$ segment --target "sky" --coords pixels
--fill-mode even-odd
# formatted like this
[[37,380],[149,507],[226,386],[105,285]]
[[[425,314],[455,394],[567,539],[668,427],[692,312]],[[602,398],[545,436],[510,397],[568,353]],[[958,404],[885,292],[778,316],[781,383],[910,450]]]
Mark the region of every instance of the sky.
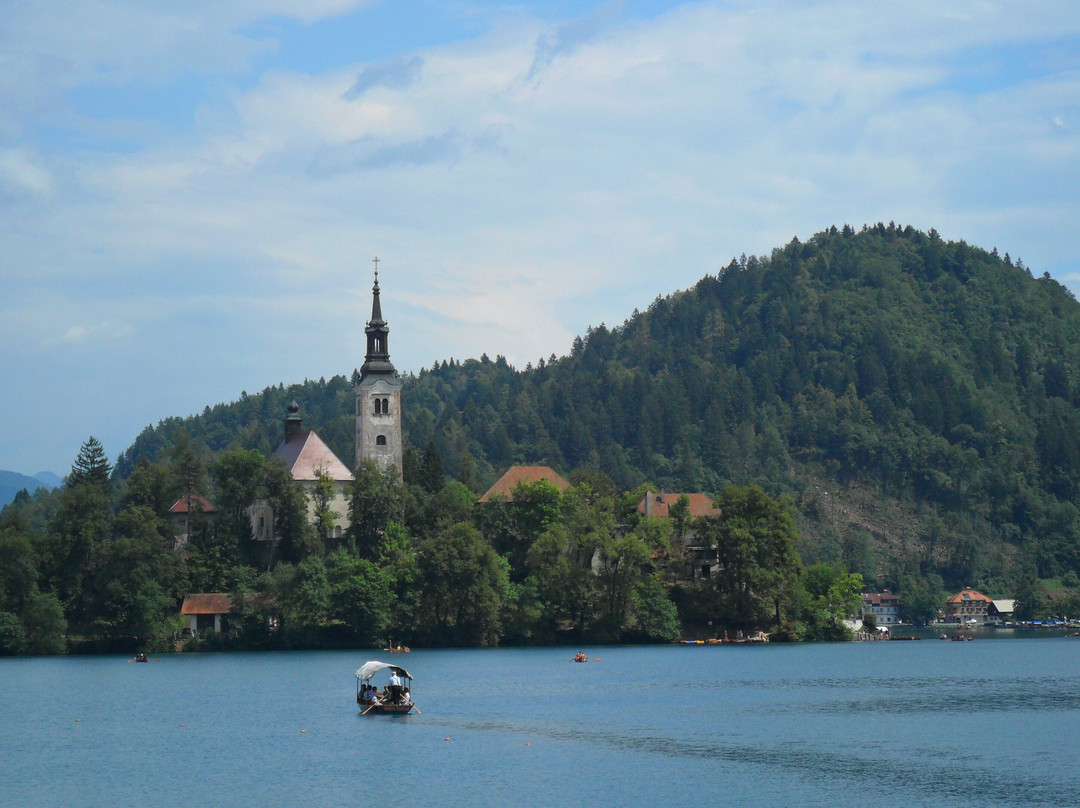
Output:
[[362,364],[376,255],[392,362],[405,374],[447,359],[503,355],[515,367],[569,351],[574,337],[601,323],[614,328],[658,297],[687,288],[741,255],[759,255],[832,226],[893,221],[1011,255],[1080,293],[1080,4],[1058,0],[868,3],[864,0],[728,2],[483,2],[468,0],[184,0],[0,0],[0,421],[0,470],[65,474],[91,434],[114,460],[145,427],[276,385],[351,373]]

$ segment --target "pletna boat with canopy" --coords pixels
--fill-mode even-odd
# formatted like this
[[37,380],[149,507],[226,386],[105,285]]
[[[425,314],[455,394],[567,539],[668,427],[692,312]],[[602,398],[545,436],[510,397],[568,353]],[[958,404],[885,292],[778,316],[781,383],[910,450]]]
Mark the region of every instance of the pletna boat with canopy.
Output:
[[[397,665],[374,660],[365,663],[356,671],[357,689],[356,699],[362,710],[362,715],[373,714],[406,714],[412,711],[420,712],[412,700],[412,677],[405,669]],[[377,681],[384,681],[381,691]]]

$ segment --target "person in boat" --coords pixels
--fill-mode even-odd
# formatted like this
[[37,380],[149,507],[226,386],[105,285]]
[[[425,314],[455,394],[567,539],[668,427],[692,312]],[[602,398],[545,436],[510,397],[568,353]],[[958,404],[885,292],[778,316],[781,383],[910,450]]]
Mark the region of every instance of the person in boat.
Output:
[[397,704],[401,702],[402,690],[402,680],[395,669],[391,674],[390,682],[387,689],[391,702]]

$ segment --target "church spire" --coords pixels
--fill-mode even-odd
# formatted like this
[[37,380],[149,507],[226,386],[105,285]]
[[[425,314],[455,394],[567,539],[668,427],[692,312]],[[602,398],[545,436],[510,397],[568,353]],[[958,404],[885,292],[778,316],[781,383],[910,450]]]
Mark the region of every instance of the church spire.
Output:
[[380,259],[376,256],[372,261],[375,265],[372,310],[371,318],[365,329],[367,337],[367,350],[364,363],[360,370],[361,381],[370,375],[393,376],[397,373],[389,360],[388,343],[388,328],[381,311],[380,292],[378,278],[378,264]]
[[373,260],[375,267],[374,273],[373,300],[371,320],[370,324],[380,323],[384,323],[381,311],[379,283],[378,282],[378,264],[380,259],[376,256]]

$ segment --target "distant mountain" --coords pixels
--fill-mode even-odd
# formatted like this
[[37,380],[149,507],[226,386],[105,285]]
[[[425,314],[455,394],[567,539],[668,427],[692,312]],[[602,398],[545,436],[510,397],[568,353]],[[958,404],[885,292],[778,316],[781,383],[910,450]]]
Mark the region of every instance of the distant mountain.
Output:
[[34,474],[33,478],[41,483],[47,488],[52,489],[59,487],[63,484],[63,479],[52,472],[44,471]]
[[0,471],[0,507],[6,505],[12,501],[18,492],[24,489],[31,493],[40,488],[52,489],[57,487],[63,482],[60,478],[49,472],[41,472],[32,477],[9,471]]

